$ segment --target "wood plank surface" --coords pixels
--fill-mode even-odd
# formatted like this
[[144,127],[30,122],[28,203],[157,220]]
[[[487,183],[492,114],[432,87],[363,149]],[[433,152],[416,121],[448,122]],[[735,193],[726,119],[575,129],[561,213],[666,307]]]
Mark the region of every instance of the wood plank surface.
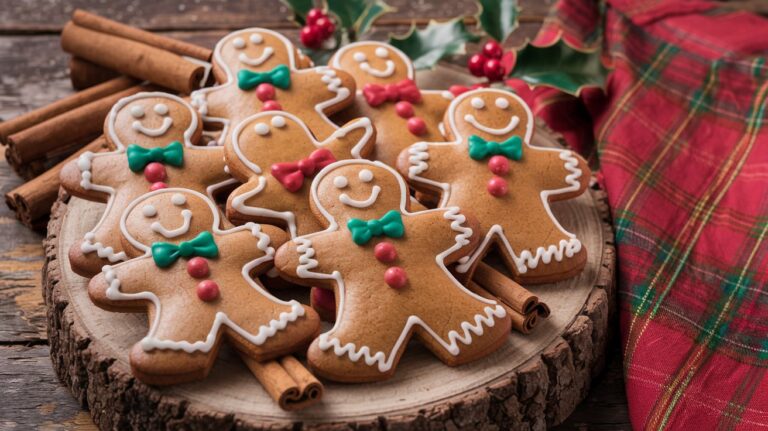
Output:
[[[295,42],[298,33],[295,27],[283,18],[288,12],[274,0],[149,2],[143,7],[136,6],[137,2],[110,2],[75,0],[67,2],[17,1],[4,3],[0,13],[0,119],[6,119],[56,100],[72,92],[67,71],[68,56],[60,50],[58,33],[74,8],[80,7],[148,29],[167,31],[168,35],[210,47],[230,29],[248,26],[268,26],[280,28]],[[3,387],[0,391],[0,429],[94,429],[89,416],[55,377],[48,354],[45,317],[40,290],[40,267],[43,259],[42,234],[29,231],[16,221],[4,205],[0,205],[0,309],[0,362]],[[610,360],[607,371],[596,380],[588,398],[559,429],[629,429],[621,372],[621,362],[617,352]],[[385,39],[390,32],[401,33],[406,32],[410,18],[449,18],[475,9],[472,1],[432,1],[388,0],[399,11],[382,19],[370,38]],[[515,46],[534,36],[552,0],[526,0],[522,2],[521,26],[505,45]],[[21,183],[0,156],[0,191],[7,192]],[[452,60],[461,66],[466,60],[466,56],[459,56]],[[478,48],[470,46],[467,51],[472,52]]]
[[[293,24],[286,19],[289,14],[288,7],[274,0],[206,1],[140,2],[72,0],[70,1],[46,2],[44,8],[38,1],[8,1],[0,11],[0,33],[59,32],[75,8],[82,8],[136,26],[154,31],[185,30],[201,31],[214,29],[225,30],[255,26],[275,28],[293,28]],[[387,26],[409,24],[412,19],[447,19],[462,15],[474,15],[477,11],[477,4],[472,0],[438,1],[386,0],[396,10],[384,16],[377,22],[377,26]],[[522,0],[521,22],[541,21],[554,0]]]

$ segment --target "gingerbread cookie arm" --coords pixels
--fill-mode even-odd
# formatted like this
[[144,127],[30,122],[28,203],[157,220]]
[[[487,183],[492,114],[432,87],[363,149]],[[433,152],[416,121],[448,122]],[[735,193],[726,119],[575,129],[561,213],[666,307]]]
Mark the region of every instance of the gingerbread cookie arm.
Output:
[[121,151],[98,153],[86,152],[77,159],[71,161],[65,165],[60,174],[61,185],[70,193],[82,198],[99,202],[107,202],[109,198],[114,192],[114,185],[122,183],[130,174],[127,167],[127,161],[124,169],[114,169],[113,164],[116,160],[121,163],[125,158],[125,153]]
[[330,287],[337,283],[339,275],[331,269],[325,268],[322,264],[321,257],[317,256],[316,249],[338,249],[335,245],[340,233],[321,232],[295,238],[282,245],[275,254],[275,267],[283,277],[302,285]]
[[190,166],[201,167],[205,169],[194,169],[198,176],[197,181],[201,184],[211,184],[207,189],[207,193],[212,199],[221,187],[232,184],[236,182],[227,171],[228,171],[224,158],[224,147],[206,147],[200,148],[188,147],[186,157]]
[[548,190],[547,195],[549,201],[555,201],[569,199],[577,196],[583,193],[588,186],[591,176],[591,172],[586,161],[581,156],[570,150],[546,149],[530,147],[531,151],[540,152],[542,157],[545,157],[546,167],[542,170],[543,174],[541,178],[543,190]]
[[327,148],[342,158],[348,158],[350,154],[354,158],[365,158],[369,156],[373,150],[376,139],[376,130],[371,123],[370,119],[366,118],[358,118],[350,121],[334,132],[318,146]]
[[[480,240],[480,225],[476,218],[463,212],[457,207],[450,207],[422,211],[408,216],[412,219],[413,227],[407,228],[408,234],[412,240],[425,244],[429,244],[431,250],[445,265],[449,265],[459,259],[472,253],[476,248]],[[445,226],[446,234],[436,236],[434,228],[429,229],[425,226]]]
[[108,265],[103,268],[101,273],[94,276],[88,284],[88,293],[91,300],[99,307],[112,311],[145,310],[148,304],[154,304],[157,299],[156,295],[146,292],[144,286],[147,282],[147,265],[154,265],[150,257],[135,258],[115,265]]
[[454,157],[455,153],[463,150],[464,146],[457,143],[436,143],[418,142],[403,150],[400,154],[397,161],[397,169],[408,181],[411,186],[420,191],[430,194],[438,194],[442,195],[441,202],[447,202],[450,191],[450,183],[460,174],[460,170],[455,163],[450,162]]

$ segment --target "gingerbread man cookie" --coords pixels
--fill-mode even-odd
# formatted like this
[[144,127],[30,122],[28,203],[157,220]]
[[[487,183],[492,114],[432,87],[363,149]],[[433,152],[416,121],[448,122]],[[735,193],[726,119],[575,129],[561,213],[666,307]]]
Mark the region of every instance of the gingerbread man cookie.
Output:
[[229,33],[216,44],[213,56],[213,72],[220,85],[194,91],[191,96],[192,103],[198,109],[207,125],[216,125],[222,130],[218,143],[224,145],[230,138],[230,126],[234,127],[247,117],[262,111],[282,110],[297,115],[306,123],[316,136],[325,138],[338,128],[326,117],[354,103],[355,81],[345,72],[326,67],[299,69],[306,60],[297,59],[296,49],[290,41],[281,34],[263,28],[250,28]]
[[396,160],[401,150],[416,142],[439,142],[445,139],[440,130],[441,120],[453,96],[449,91],[421,90],[416,85],[413,65],[410,60],[402,51],[385,43],[370,41],[348,44],[336,52],[329,62],[332,67],[349,72],[353,76],[358,90],[355,104],[338,115],[344,118],[369,117],[379,133],[373,158],[395,167]]
[[416,212],[409,212],[410,201],[405,181],[390,167],[382,163],[363,160],[345,160],[329,165],[318,174],[311,186],[311,205],[321,222],[328,227],[325,231],[296,238],[277,250],[275,265],[281,275],[301,284],[335,289],[338,310],[335,325],[313,342],[308,352],[309,363],[315,372],[329,379],[348,382],[378,381],[392,375],[412,335],[418,339],[443,362],[449,365],[459,365],[491,353],[507,340],[511,322],[502,306],[468,291],[451,274],[446,266],[471,253],[480,239],[476,234],[479,227],[474,219],[463,214],[456,207]]
[[202,127],[198,113],[181,98],[166,93],[148,92],[123,98],[114,105],[105,121],[105,135],[116,151],[101,153],[86,153],[64,167],[60,175],[62,186],[73,195],[89,200],[108,203],[96,227],[70,248],[69,253],[72,269],[83,276],[90,276],[99,272],[104,264],[122,261],[128,258],[120,243],[119,218],[128,203],[144,193],[168,186],[182,187],[212,194],[220,187],[235,182],[225,171],[223,148],[196,146],[200,139]]
[[202,194],[191,190],[173,188],[151,192],[130,203],[121,218],[122,235],[130,246],[144,251],[145,255],[113,266],[107,265],[89,283],[88,292],[94,303],[108,310],[132,312],[147,309],[149,328],[147,335],[132,347],[129,358],[133,374],[144,383],[162,385],[180,383],[204,378],[212,367],[222,340],[226,339],[238,351],[258,361],[272,359],[304,348],[319,332],[319,320],[314,310],[295,301],[282,301],[269,294],[255,277],[271,267],[275,248],[285,241],[286,235],[278,228],[251,223],[224,230],[220,229],[220,215],[213,202]]
[[440,194],[440,206],[458,206],[472,209],[480,221],[485,237],[480,246],[470,257],[462,259],[456,270],[469,276],[475,266],[493,244],[497,245],[509,271],[521,282],[544,283],[560,280],[579,274],[586,262],[586,251],[578,239],[562,227],[550,210],[549,202],[576,197],[586,190],[591,174],[586,162],[572,151],[530,146],[534,125],[532,113],[526,104],[515,94],[503,90],[483,89],[463,93],[454,100],[446,113],[446,132],[453,141],[441,143],[417,143],[402,152],[398,160],[398,168],[416,190]]
[[264,223],[277,224],[287,229],[292,237],[318,231],[324,229],[311,212],[308,196],[312,177],[324,167],[337,160],[366,157],[371,151],[377,135],[368,118],[354,120],[336,131],[321,143],[316,140],[303,122],[297,116],[283,112],[265,112],[253,116],[240,123],[233,134],[233,139],[226,146],[226,160],[233,176],[244,183],[230,195],[227,204],[227,217],[235,221],[254,221]]

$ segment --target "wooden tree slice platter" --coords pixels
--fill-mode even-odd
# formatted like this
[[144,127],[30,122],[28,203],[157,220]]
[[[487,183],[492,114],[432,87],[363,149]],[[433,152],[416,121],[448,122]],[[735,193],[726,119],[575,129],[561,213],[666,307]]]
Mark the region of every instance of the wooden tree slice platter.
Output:
[[[445,366],[418,343],[410,344],[393,379],[381,383],[353,385],[326,382],[324,399],[320,404],[299,412],[281,411],[235,354],[225,347],[208,378],[200,382],[161,388],[146,386],[132,377],[128,360],[129,348],[147,333],[146,315],[107,312],[93,305],[87,296],[87,280],[71,272],[66,250],[96,224],[104,205],[62,195],[55,205],[45,245],[47,260],[42,274],[52,360],[57,373],[83,405],[89,408],[95,423],[102,429],[143,429],[176,427],[186,429],[288,429],[321,427],[325,429],[392,428],[479,428],[491,424],[514,429],[540,429],[562,422],[586,395],[592,376],[602,368],[613,302],[615,256],[605,196],[601,190],[591,190],[578,198],[553,204],[553,211],[566,229],[577,234],[588,251],[588,262],[581,276],[555,284],[529,287],[552,309],[552,315],[527,336],[512,332],[506,345],[487,358],[455,368]],[[534,145],[559,146],[554,134],[539,128],[534,139]]]

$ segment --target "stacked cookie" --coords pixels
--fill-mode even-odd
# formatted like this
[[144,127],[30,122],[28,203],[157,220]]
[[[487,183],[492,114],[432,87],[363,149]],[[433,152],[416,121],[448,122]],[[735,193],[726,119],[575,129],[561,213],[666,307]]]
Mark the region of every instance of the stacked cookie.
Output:
[[[533,118],[527,106],[513,93],[485,88],[460,94],[418,88],[409,58],[389,45],[365,41],[340,48],[327,67],[315,67],[281,34],[257,28],[232,32],[215,46],[213,70],[218,85],[193,92],[188,100],[164,93],[140,93],[120,100],[109,113],[103,131],[114,151],[80,156],[61,172],[62,186],[74,196],[107,203],[101,221],[68,251],[73,271],[90,278],[89,295],[96,305],[113,311],[147,311],[150,329],[129,353],[133,374],[146,384],[169,385],[204,378],[210,371],[222,341],[227,340],[259,378],[267,362],[304,354],[313,373],[328,380],[353,383],[379,381],[392,375],[411,338],[416,338],[444,363],[455,366],[486,356],[508,341],[512,318],[506,305],[468,287],[485,254],[496,247],[514,279],[534,283],[557,281],[578,274],[586,263],[586,252],[577,238],[560,226],[548,206],[551,201],[577,196],[585,190],[590,174],[584,160],[569,151],[532,147]],[[294,298],[278,299],[260,282],[260,275],[273,290],[287,283],[313,287],[318,310],[333,325],[323,330],[317,311]]]

